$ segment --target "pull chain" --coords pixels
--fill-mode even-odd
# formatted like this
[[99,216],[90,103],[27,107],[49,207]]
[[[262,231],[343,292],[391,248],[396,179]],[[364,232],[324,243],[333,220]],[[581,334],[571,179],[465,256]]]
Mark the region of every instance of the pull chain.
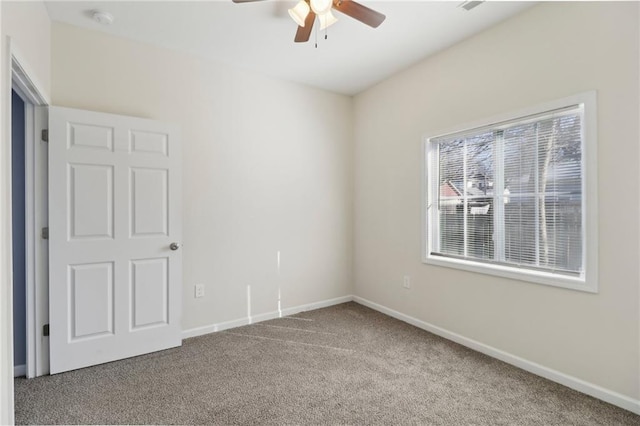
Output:
[[[320,20],[318,16],[316,19],[317,23],[317,25],[314,25],[315,49],[316,48],[317,50],[318,46],[318,25],[320,24]],[[325,27],[324,30],[324,39],[327,40],[328,38],[328,27]]]

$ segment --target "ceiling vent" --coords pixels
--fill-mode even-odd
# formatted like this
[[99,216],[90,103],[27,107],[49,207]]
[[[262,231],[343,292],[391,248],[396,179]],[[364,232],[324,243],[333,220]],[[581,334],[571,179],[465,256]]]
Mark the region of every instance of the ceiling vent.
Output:
[[466,10],[469,11],[483,3],[483,0],[477,1],[466,1],[460,4],[459,7],[461,7]]

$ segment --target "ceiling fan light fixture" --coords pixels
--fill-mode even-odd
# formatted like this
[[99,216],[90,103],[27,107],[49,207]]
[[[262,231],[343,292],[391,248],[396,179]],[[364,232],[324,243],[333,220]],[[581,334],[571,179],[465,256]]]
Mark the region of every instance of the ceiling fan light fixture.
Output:
[[[288,9],[288,13],[298,26],[295,35],[294,42],[299,43],[308,42],[312,33],[316,17],[318,17],[320,29],[325,29],[338,21],[331,12],[332,8],[337,10],[343,14],[363,23],[373,28],[377,28],[385,19],[385,15],[363,5],[354,0],[297,0],[296,5],[292,8]],[[231,0],[235,3],[247,3],[261,0]],[[471,1],[485,1],[483,0],[468,0]],[[323,36],[327,39],[327,33]]]
[[309,5],[304,0],[300,0],[296,5],[296,6],[288,10],[290,16],[299,26],[304,27],[305,25],[305,20],[310,10]]
[[333,4],[333,0],[310,0],[310,5],[312,10],[318,15],[323,15],[331,10]]
[[331,13],[331,9],[325,13],[321,15],[317,15],[320,23],[320,30],[323,30],[337,22],[339,20]]

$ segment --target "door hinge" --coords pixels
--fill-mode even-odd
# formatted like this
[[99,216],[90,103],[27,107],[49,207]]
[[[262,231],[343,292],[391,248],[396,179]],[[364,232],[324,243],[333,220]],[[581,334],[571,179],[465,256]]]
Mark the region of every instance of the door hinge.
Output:
[[45,324],[43,327],[43,336],[45,336],[45,337],[50,335],[50,328],[49,324]]
[[41,133],[41,140],[45,142],[49,142],[49,130],[47,129],[43,129]]
[[43,227],[41,231],[41,238],[45,240],[48,240],[49,238],[49,228],[47,227]]

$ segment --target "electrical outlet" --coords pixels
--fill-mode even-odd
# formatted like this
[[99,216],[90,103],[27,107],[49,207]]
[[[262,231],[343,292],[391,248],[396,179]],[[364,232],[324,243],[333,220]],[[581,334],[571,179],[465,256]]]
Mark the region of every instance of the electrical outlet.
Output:
[[411,287],[411,285],[410,276],[404,276],[403,279],[403,288],[408,289],[412,288]]
[[195,298],[199,298],[204,297],[205,293],[205,288],[204,284],[197,284],[193,287],[195,288],[194,296]]

